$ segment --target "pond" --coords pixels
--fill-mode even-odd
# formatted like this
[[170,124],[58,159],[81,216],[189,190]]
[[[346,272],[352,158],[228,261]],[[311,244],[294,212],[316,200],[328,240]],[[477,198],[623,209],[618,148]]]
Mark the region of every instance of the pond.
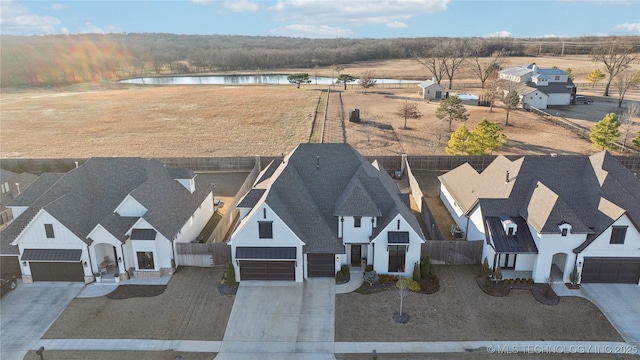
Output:
[[[160,85],[233,85],[256,84],[275,84],[290,85],[287,79],[288,75],[276,74],[269,74],[267,75],[223,75],[201,76],[171,76],[145,77],[133,78],[119,81],[122,83],[139,84]],[[327,77],[317,77],[310,76],[311,84],[328,85],[335,83],[336,79]],[[378,84],[418,83],[421,81],[413,80],[388,79],[376,79]],[[357,84],[357,81],[349,84]]]

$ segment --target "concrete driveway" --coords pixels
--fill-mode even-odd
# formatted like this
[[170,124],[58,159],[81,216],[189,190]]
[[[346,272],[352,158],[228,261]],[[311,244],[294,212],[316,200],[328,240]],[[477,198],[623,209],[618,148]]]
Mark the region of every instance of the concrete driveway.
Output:
[[4,295],[0,301],[0,359],[23,359],[29,349],[37,349],[40,339],[57,318],[84,286],[84,283],[59,282],[39,282],[31,284],[24,284],[20,281],[18,286],[15,290]]
[[335,309],[335,282],[333,278],[307,279],[302,283],[271,281],[245,281],[240,283],[220,350],[216,360],[243,359],[334,359]]
[[582,295],[595,304],[605,315],[618,331],[625,341],[631,344],[640,346],[640,286],[631,284],[581,284],[581,291]]

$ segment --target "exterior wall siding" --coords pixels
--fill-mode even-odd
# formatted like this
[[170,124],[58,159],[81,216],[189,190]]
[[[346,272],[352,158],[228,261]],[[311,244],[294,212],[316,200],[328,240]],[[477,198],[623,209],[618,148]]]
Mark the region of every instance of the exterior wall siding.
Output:
[[142,206],[138,201],[131,197],[132,196],[127,195],[127,196],[122,202],[115,210],[115,212],[124,217],[141,217],[146,213],[147,209]]

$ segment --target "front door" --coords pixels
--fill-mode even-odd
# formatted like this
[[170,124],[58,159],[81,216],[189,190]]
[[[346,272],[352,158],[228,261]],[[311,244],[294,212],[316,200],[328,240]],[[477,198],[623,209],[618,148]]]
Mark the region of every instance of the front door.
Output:
[[441,99],[442,97],[442,91],[436,91],[435,99]]
[[361,266],[361,245],[351,245],[351,265],[354,266]]

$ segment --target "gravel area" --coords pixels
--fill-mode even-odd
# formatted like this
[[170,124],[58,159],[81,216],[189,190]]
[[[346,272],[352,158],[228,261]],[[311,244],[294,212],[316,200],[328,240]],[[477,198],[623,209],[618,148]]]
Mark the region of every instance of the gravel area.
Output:
[[336,295],[336,341],[443,341],[488,340],[505,341],[528,340],[579,340],[624,341],[597,307],[586,299],[570,297],[562,298],[558,305],[550,306],[539,303],[528,290],[512,290],[506,297],[496,297],[485,294],[474,280],[479,273],[479,266],[458,266],[452,267],[433,265],[433,272],[440,277],[440,290],[432,295],[412,293],[405,297],[403,308],[412,318],[405,324],[397,324],[392,317],[399,308],[399,296],[393,289],[369,295],[354,293]]
[[77,338],[130,338],[153,339],[198,340],[222,340],[235,297],[221,294],[215,289],[224,271],[223,265],[212,268],[181,267],[173,276],[166,289],[162,294],[152,297],[137,297],[128,299],[116,300],[105,297],[82,299],[75,298],[42,338],[52,339]]

